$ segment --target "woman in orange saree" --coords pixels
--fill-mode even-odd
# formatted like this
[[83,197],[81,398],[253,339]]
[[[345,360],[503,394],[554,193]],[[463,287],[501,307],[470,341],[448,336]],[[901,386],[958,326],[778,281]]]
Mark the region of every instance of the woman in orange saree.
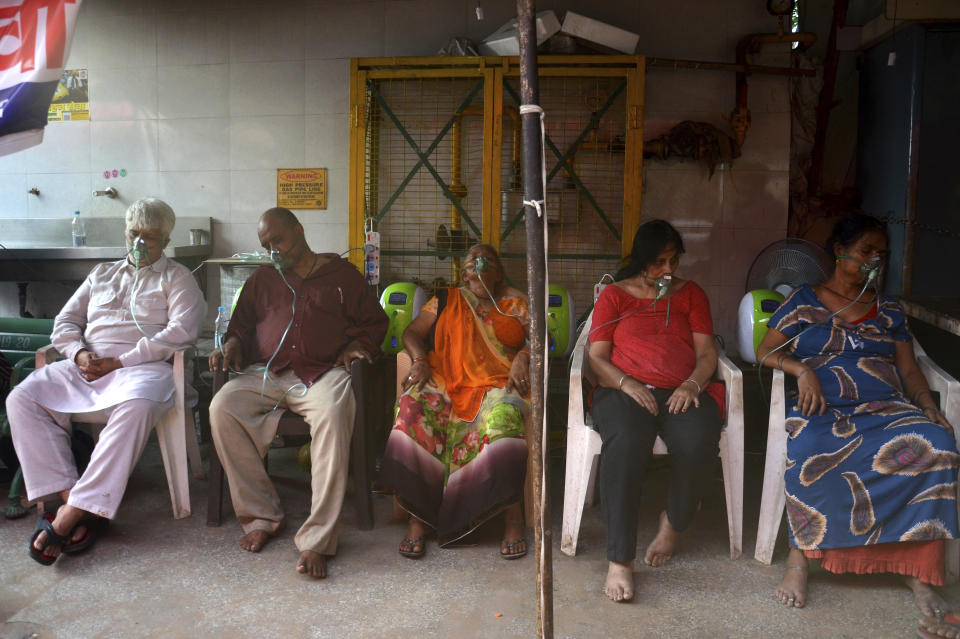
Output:
[[398,504],[409,513],[409,528],[398,551],[408,558],[423,557],[427,532],[435,531],[441,548],[460,540],[489,519],[505,511],[505,527],[500,553],[506,560],[521,557],[527,553],[521,504],[526,465],[525,419],[529,411],[529,353],[526,347],[530,316],[525,295],[506,285],[499,257],[492,247],[480,244],[471,248],[464,262],[462,287],[442,290],[424,306],[403,334],[404,346],[414,362],[397,403],[395,423],[388,440],[379,477],[380,485],[394,492]]

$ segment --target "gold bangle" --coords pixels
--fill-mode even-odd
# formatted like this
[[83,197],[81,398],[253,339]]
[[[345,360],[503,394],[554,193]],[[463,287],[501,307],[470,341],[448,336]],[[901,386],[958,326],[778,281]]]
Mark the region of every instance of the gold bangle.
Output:
[[618,390],[622,390],[622,385],[623,381],[629,376],[627,374],[623,374],[618,383]]
[[412,362],[414,363],[422,361],[424,362],[428,362],[428,357],[424,356],[413,357]]

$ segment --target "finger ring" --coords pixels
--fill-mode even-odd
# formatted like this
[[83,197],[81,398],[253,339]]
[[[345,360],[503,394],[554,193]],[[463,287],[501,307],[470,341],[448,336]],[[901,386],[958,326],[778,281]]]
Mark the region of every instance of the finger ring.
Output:
[[413,375],[408,375],[407,380],[410,381],[413,379],[412,376]]

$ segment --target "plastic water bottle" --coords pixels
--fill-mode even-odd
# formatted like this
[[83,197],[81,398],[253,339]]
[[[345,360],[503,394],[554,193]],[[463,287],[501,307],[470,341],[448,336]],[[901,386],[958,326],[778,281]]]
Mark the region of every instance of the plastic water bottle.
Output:
[[223,344],[223,337],[227,330],[229,320],[226,307],[224,306],[218,306],[218,314],[215,322],[214,345],[216,349],[221,349]]
[[80,212],[75,210],[71,225],[72,243],[74,247],[82,247],[86,246],[86,234],[84,221],[80,217]]

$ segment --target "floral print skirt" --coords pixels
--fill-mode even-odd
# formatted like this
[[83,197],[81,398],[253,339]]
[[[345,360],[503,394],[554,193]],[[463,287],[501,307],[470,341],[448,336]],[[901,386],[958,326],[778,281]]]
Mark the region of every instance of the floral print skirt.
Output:
[[527,455],[525,436],[525,418],[529,411],[529,401],[497,387],[486,392],[477,416],[470,422],[451,415],[451,402],[440,389],[428,384],[422,391],[410,389],[397,401],[395,423],[389,437],[379,476],[379,485],[393,492],[404,509],[436,529],[440,546],[453,543],[508,506],[519,501],[523,492]]

